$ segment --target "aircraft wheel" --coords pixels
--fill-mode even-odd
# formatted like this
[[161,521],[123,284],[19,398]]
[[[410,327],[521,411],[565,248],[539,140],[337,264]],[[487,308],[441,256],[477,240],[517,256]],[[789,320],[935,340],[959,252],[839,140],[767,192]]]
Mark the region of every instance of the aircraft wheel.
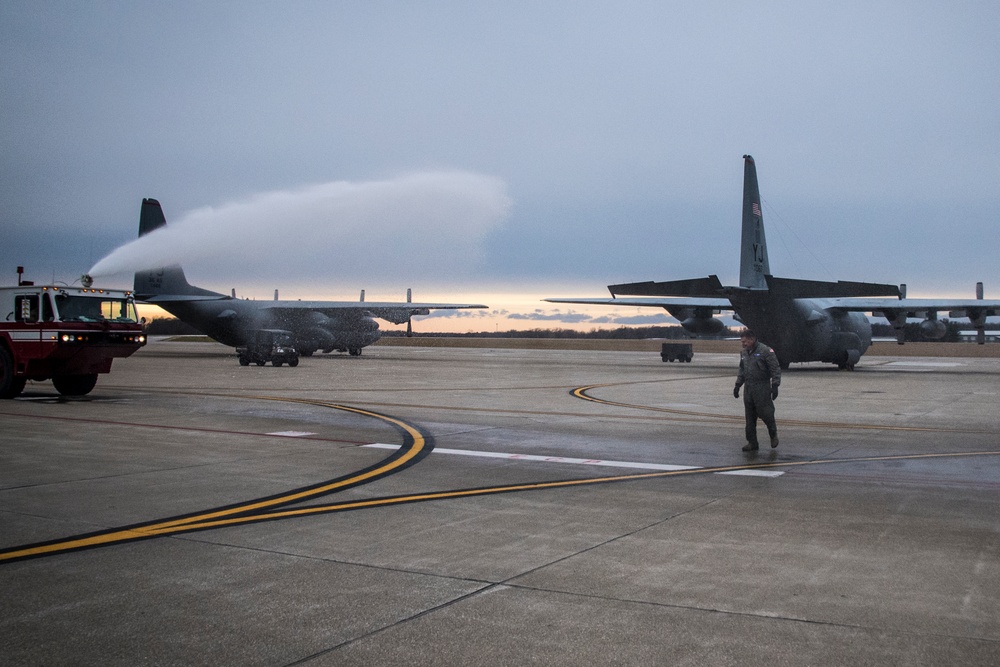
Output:
[[88,394],[96,385],[98,377],[96,373],[95,374],[73,375],[68,375],[54,376],[52,379],[53,385],[60,394],[68,396],[82,396]]
[[291,367],[297,367],[299,363],[299,359],[297,358],[293,358],[288,361],[288,365]]
[[250,360],[247,356],[243,355],[240,355],[238,361],[239,359],[239,364],[242,366],[249,366],[250,362]]
[[362,353],[362,349],[360,348],[350,348],[348,351],[350,356],[360,356]]

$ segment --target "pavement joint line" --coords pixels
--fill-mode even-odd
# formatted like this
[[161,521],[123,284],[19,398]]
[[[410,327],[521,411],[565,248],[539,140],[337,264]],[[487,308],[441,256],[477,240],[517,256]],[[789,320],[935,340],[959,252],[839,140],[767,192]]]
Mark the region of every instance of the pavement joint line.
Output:
[[399,618],[392,622],[363,633],[305,657],[286,664],[284,667],[292,667],[307,664],[315,659],[369,638],[386,632],[394,628],[462,602],[468,599],[487,593],[490,589],[494,589],[505,586],[504,584],[488,583],[481,588],[458,596],[452,599],[427,608],[403,618]]
[[[222,434],[253,437],[284,437],[279,433],[268,433],[230,430],[178,425],[145,423],[63,416],[59,415],[33,415],[4,411],[0,411],[0,415],[33,420],[43,419],[57,421],[77,422],[134,428],[143,428],[184,431]],[[299,436],[299,439],[349,444],[354,445],[365,444],[359,441],[320,437],[313,435]]]

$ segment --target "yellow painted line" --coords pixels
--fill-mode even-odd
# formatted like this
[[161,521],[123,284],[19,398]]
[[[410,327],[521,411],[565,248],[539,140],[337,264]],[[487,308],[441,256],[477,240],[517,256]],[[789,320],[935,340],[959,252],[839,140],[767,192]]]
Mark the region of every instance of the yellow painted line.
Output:
[[362,474],[354,476],[326,485],[298,492],[283,495],[261,501],[248,503],[221,510],[160,523],[147,527],[158,533],[163,529],[216,518],[260,510],[279,505],[300,502],[319,495],[325,495],[345,486],[352,485],[384,474],[407,464],[425,448],[426,442],[422,434],[415,428],[401,420],[374,412],[362,409],[301,399],[284,399],[254,396],[249,399],[272,400],[316,405],[376,418],[400,427],[414,440],[414,444],[401,458]]
[[232,526],[256,522],[378,507],[385,507],[416,502],[473,497],[505,493],[551,489],[687,475],[711,474],[759,469],[845,463],[874,462],[981,456],[999,456],[1000,451],[977,451],[973,452],[941,453],[861,457],[842,459],[818,459],[806,461],[780,462],[726,466],[589,478],[509,485],[483,488],[423,493],[403,496],[377,498],[290,509],[277,510],[255,515],[242,516],[175,527],[157,534],[167,534]]
[[[693,411],[626,403],[602,399],[591,396],[587,392],[594,389],[632,384],[633,383],[609,383],[584,386],[572,390],[571,395],[586,401],[617,407],[713,419],[726,421],[743,422],[745,416]],[[993,431],[981,429],[961,429],[892,425],[857,424],[800,420],[778,419],[779,424],[811,427],[862,430],[877,430],[919,432],[963,433],[974,434],[993,434]]]
[[[199,530],[245,524],[255,522],[425,501],[471,497],[522,491],[540,490],[698,474],[709,474],[733,471],[828,464],[1000,455],[1000,451],[987,451],[880,456],[750,464],[577,479],[437,492],[361,500],[291,509],[272,509],[277,505],[301,502],[386,473],[410,462],[428,445],[419,430],[402,420],[365,409],[306,399],[251,396],[217,395],[228,398],[253,399],[298,403],[330,408],[375,418],[398,427],[413,440],[413,446],[401,457],[366,472],[322,486],[180,518],[1,553],[0,562],[15,559]],[[585,394],[587,390],[609,385],[591,385],[573,390],[572,394],[585,400],[623,407],[664,411],[669,409],[632,405],[596,399]],[[866,428],[909,430],[937,430],[886,426],[871,426]]]
[[413,439],[413,446],[402,456],[364,473],[342,479],[333,483],[296,492],[185,517],[42,545],[0,553],[0,562],[8,560],[146,538],[177,532],[178,528],[191,524],[196,524],[246,512],[260,511],[278,505],[299,502],[330,493],[340,488],[382,475],[407,464],[423,451],[427,443],[420,431],[404,421],[364,409],[304,399],[292,399],[256,396],[243,398],[293,402],[321,406],[376,418],[399,427]]

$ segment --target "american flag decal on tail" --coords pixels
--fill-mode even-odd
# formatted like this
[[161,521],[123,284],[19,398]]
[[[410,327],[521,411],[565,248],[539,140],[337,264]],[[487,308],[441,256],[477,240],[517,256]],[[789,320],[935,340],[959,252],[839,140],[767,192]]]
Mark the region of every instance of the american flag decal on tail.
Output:
[[758,203],[754,202],[753,204],[752,202],[752,212],[754,216],[758,217],[762,217],[760,207]]

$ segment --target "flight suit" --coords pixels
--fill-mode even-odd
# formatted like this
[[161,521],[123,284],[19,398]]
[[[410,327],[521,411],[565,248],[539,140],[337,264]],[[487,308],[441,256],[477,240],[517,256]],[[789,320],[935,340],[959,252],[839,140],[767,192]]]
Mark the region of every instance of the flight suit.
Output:
[[780,384],[780,365],[774,350],[758,341],[750,351],[741,350],[740,364],[735,389],[737,393],[742,385],[746,385],[743,394],[746,425],[746,438],[750,449],[758,449],[758,444],[756,422],[759,417],[767,428],[772,447],[778,446],[777,431],[774,415],[773,395]]

